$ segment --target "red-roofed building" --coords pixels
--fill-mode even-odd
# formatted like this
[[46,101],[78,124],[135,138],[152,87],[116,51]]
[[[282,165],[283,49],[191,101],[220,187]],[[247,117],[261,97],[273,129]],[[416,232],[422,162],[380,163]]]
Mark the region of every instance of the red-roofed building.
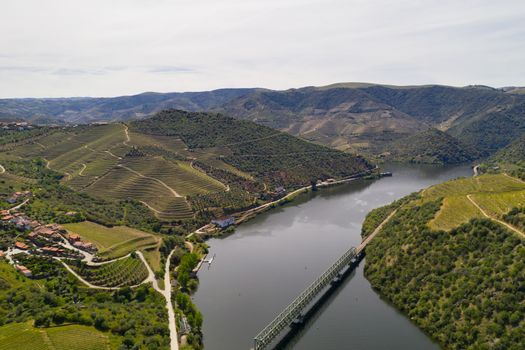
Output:
[[17,241],[16,243],[15,241],[15,247],[22,250],[28,250],[29,248],[29,246],[22,242]]

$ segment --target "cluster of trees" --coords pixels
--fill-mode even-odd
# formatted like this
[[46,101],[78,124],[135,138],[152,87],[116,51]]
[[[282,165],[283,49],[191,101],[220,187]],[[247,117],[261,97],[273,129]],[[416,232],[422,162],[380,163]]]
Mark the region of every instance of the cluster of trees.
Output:
[[373,232],[392,212],[400,207],[404,204],[410,201],[419,197],[418,193],[414,193],[401,199],[395,201],[385,206],[374,209],[368,213],[363,223],[361,232],[361,236],[364,238]]
[[[50,222],[65,223],[73,221],[88,220],[110,227],[114,225],[126,225],[145,230],[159,232],[161,225],[151,211],[139,202],[133,200],[117,201],[110,201],[93,197],[83,192],[78,192],[57,183],[35,189],[33,200],[28,203],[24,209],[29,216],[43,222]],[[74,211],[79,214],[73,217],[65,215],[68,211]]]
[[191,332],[188,336],[187,340],[190,346],[187,350],[199,350],[203,348],[202,343],[202,331],[201,331],[203,320],[202,314],[198,310],[188,295],[184,293],[178,292],[175,296],[175,301],[178,308],[185,316],[191,328]]
[[73,323],[93,326],[99,330],[110,332],[116,336],[121,337],[122,348],[149,349],[169,349],[169,334],[167,316],[163,298],[148,285],[144,285],[134,289],[126,288],[112,292],[96,290],[85,288],[59,264],[53,261],[31,261],[31,268],[36,269],[36,264],[42,264],[49,273],[46,280],[36,283],[24,277],[17,272],[4,262],[0,262],[1,276],[11,283],[4,283],[4,288],[0,289],[0,325],[15,322],[23,322],[34,319],[36,327],[46,327],[68,323]]
[[453,349],[521,349],[525,348],[525,306],[523,302],[525,298],[525,248],[521,240],[502,226],[485,219],[475,219],[449,232],[430,230],[427,225],[440,208],[441,200],[421,204],[411,203],[399,209],[380,234],[368,245],[365,273],[374,288],[406,314],[420,327],[446,348]]
[[[25,141],[28,142],[32,141],[36,137],[48,134],[52,129],[45,127],[35,127],[32,129],[22,130],[18,130],[0,129],[0,146],[14,144]],[[0,148],[2,151],[5,148]]]
[[236,187],[230,187],[230,191],[215,192],[203,194],[198,194],[188,197],[193,209],[201,220],[205,222],[209,222],[212,219],[223,215],[248,209],[256,204],[256,199],[246,191]]
[[446,133],[433,128],[426,131],[409,136],[392,142],[388,147],[389,157],[398,161],[417,163],[446,164],[452,164],[469,162],[481,156],[474,147],[466,144]]
[[264,191],[264,186],[262,183],[243,177],[229,171],[215,167],[200,161],[194,161],[193,166],[199,169],[207,174],[223,183],[228,185],[231,187],[236,187],[250,193],[260,193]]
[[521,230],[525,230],[525,207],[516,207],[512,209],[507,213],[508,214],[503,215],[503,220],[521,229]]
[[198,265],[199,261],[198,255],[194,253],[188,253],[183,255],[178,266],[177,273],[177,281],[182,291],[190,292],[196,289],[198,284],[197,280],[192,272],[194,268]]
[[15,161],[9,160],[3,160],[2,164],[6,169],[10,173],[27,178],[34,179],[38,180],[41,184],[50,184],[58,182],[63,176],[61,174],[47,168],[45,161],[41,158],[36,158],[29,160],[19,160]]

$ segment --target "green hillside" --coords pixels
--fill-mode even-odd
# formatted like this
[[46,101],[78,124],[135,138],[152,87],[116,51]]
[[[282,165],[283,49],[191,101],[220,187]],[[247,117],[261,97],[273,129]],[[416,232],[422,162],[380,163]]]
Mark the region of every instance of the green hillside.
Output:
[[497,152],[492,158],[495,161],[503,163],[523,163],[525,160],[525,132],[521,137],[506,147]]
[[445,86],[428,85],[424,86],[389,86],[374,84],[336,84],[318,88],[311,87],[282,91],[258,90],[232,100],[219,109],[234,117],[249,120],[286,131],[294,135],[343,150],[358,150],[367,154],[379,154],[389,150],[389,144],[404,137],[422,132],[431,127],[448,132],[457,139],[474,147],[480,155],[486,155],[494,152],[510,143],[525,130],[525,121],[523,117],[525,105],[525,95],[511,94],[494,88],[477,86],[460,88]]
[[476,156],[487,156],[506,146],[525,132],[525,95],[520,93],[523,88],[510,88],[498,89],[485,86],[456,87],[435,85],[407,86],[396,86],[365,83],[341,83],[318,87],[307,87],[280,91],[265,89],[225,89],[206,92],[184,93],[149,93],[111,98],[75,99],[0,99],[0,113],[10,115],[50,121],[63,119],[72,122],[106,121],[143,119],[165,109],[174,108],[192,111],[207,111],[220,112],[237,119],[248,120],[324,145],[341,150],[369,155],[377,155],[387,151],[391,142],[435,128],[446,132],[462,142],[476,148]]
[[[523,303],[525,299],[525,249],[523,243],[525,239],[523,213],[525,206],[525,183],[503,174],[453,180],[429,188],[416,195],[397,202],[393,207],[400,207],[394,216],[368,246],[365,273],[374,288],[442,346],[447,349],[522,349],[525,345],[525,307]],[[370,232],[376,224],[392,210],[391,205],[370,214],[364,234]]]
[[387,159],[391,159],[399,161],[414,163],[448,164],[467,163],[479,157],[479,153],[473,147],[463,143],[447,133],[434,129],[429,130],[406,137],[391,143],[385,155]]
[[154,135],[166,135],[180,138],[189,147],[190,151],[197,151],[207,150],[214,153],[216,157],[237,168],[275,186],[279,185],[296,187],[308,184],[311,180],[333,178],[343,178],[369,169],[370,165],[362,158],[347,154],[300,140],[289,135],[251,122],[238,120],[218,114],[196,113],[172,110],[162,112],[154,117],[144,120],[132,122],[130,126],[133,131]]

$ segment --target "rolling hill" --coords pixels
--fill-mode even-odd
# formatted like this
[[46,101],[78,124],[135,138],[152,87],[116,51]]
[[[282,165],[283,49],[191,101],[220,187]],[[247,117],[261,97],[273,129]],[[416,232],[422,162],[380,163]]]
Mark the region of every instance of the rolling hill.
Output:
[[42,98],[0,99],[0,119],[23,119],[37,123],[47,124],[64,123],[86,123],[100,121],[118,121],[141,118],[165,109],[176,108],[192,111],[199,110],[207,110],[221,105],[234,98],[250,92],[255,89],[219,89],[219,90],[200,92],[164,93],[145,92],[137,95],[108,98]]
[[286,131],[297,136],[343,150],[351,149],[370,154],[382,153],[392,141],[424,131],[431,127],[441,130],[474,147],[483,155],[491,154],[508,144],[525,132],[525,97],[486,87],[471,87],[459,88],[444,86],[425,86],[397,87],[367,84],[337,84],[332,86],[316,88],[312,87],[282,91],[271,91],[259,90],[232,100],[220,108],[227,114],[237,118],[247,119]]
[[523,260],[525,256],[524,241],[525,182],[502,174],[486,174],[477,177],[457,179],[433,186],[373,212],[365,221],[369,224],[379,222],[375,218],[386,215],[397,208],[397,212],[367,247],[365,274],[375,290],[407,316],[445,349],[471,349],[482,348],[521,349],[524,345],[523,329],[525,325],[523,301],[525,297]]
[[451,164],[466,163],[474,160],[479,157],[479,152],[473,147],[462,142],[450,135],[437,129],[431,128],[432,129],[412,135],[393,142],[387,147],[389,151],[384,154],[384,157],[398,161],[414,163]]
[[[224,89],[205,92],[170,93],[146,93],[138,95],[109,98],[31,99],[0,99],[0,115],[6,118],[23,118],[42,122],[63,121],[71,123],[83,123],[95,121],[124,121],[144,118],[162,110],[171,108],[192,111],[204,111],[219,112],[238,119],[252,121],[329,147],[371,156],[383,153],[389,149],[393,142],[424,132],[432,127],[444,132],[476,150],[476,156],[488,156],[509,144],[525,132],[525,94],[520,93],[523,88],[507,88],[497,89],[485,86],[454,87],[433,85],[413,86],[396,86],[362,83],[340,83],[321,87],[308,87],[280,91],[265,89]],[[459,153],[451,156],[452,160],[465,158],[458,148]]]
[[[95,202],[102,208],[110,203],[125,209],[122,219],[133,226],[133,216],[126,217],[127,210],[132,210],[147,222],[151,221],[140,208],[164,222],[203,221],[228,213],[243,210],[272,198],[281,186],[289,190],[309,185],[313,180],[340,179],[368,171],[372,166],[363,158],[305,141],[285,133],[248,121],[242,121],[214,113],[191,112],[167,110],[146,119],[134,121],[126,125],[121,123],[93,124],[68,127],[50,127],[7,133],[0,141],[0,161],[7,170],[0,177],[5,178],[16,176],[23,178],[42,177],[48,173],[54,179],[58,177],[62,185],[69,187],[69,191],[54,189],[51,193],[60,195],[61,200],[55,200],[49,191],[36,201],[40,209],[48,214],[58,202],[65,202],[91,220],[105,224],[114,223],[108,209],[98,210]],[[81,203],[89,203],[97,213],[83,212]]]

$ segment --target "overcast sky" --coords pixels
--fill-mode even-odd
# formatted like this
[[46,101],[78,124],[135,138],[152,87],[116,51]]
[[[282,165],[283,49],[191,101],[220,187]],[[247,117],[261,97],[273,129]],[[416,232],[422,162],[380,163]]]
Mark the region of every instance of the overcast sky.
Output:
[[461,86],[471,84],[482,84],[494,86],[525,85],[525,0],[517,0],[251,0],[1,0],[0,8],[0,97],[114,96],[149,91],[196,91],[227,87],[264,87],[278,89],[353,81],[362,81],[404,85],[434,83]]

